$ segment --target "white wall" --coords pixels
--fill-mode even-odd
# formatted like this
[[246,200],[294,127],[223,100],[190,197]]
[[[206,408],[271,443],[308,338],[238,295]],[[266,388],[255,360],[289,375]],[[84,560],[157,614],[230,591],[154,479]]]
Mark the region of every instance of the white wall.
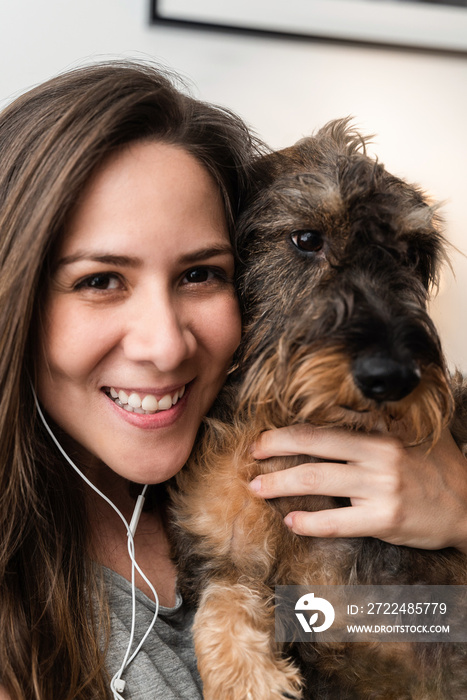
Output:
[[[436,199],[446,201],[444,209],[449,240],[467,254],[467,179],[465,173],[467,158],[467,58],[412,52],[234,35],[149,26],[149,0],[16,0],[0,0],[0,104],[31,86],[68,67],[104,56],[151,57],[176,70],[189,80],[195,95],[230,107],[241,114],[259,135],[275,147],[287,145],[335,117],[353,115],[364,131],[376,134],[373,150],[392,171],[424,186]],[[453,251],[452,258],[457,279],[445,274],[439,295],[432,305],[433,313],[443,338],[449,362],[467,370],[467,258]]]

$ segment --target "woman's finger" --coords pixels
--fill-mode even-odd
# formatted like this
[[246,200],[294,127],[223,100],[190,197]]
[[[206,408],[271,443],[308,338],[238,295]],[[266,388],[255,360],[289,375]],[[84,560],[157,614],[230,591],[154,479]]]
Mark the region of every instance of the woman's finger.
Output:
[[315,427],[308,424],[300,424],[263,432],[256,441],[252,449],[252,456],[257,459],[264,459],[276,456],[284,456],[302,454],[306,454],[331,461],[350,461],[354,462],[367,460],[376,454],[381,454],[386,448],[397,452],[403,449],[402,444],[396,439],[386,434],[365,434],[344,429],[330,427]]
[[[367,480],[363,473],[363,469],[356,465],[320,462],[318,463],[306,463],[283,470],[260,475],[250,482],[250,488],[260,496],[267,499],[287,496],[320,495],[338,497],[361,497],[365,495],[367,490]],[[370,486],[374,487],[374,483],[370,480]]]
[[[367,537],[369,532],[374,532],[373,536],[390,541],[394,524],[391,516],[387,517],[380,512],[379,517],[375,518],[371,511],[363,506],[336,508],[312,512],[294,511],[288,514],[284,519],[285,524],[296,534],[323,538],[352,537]],[[394,544],[400,544],[394,540]]]
[[346,507],[312,512],[300,511],[294,511],[288,514],[284,519],[285,524],[296,534],[324,538],[349,537],[360,537],[366,534],[364,513],[359,512],[361,509],[357,507]]

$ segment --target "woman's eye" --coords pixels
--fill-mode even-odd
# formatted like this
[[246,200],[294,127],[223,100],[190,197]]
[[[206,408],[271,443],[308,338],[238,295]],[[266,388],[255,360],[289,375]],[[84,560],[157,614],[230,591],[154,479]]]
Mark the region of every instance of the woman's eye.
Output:
[[76,286],[77,289],[113,290],[118,288],[122,285],[117,275],[109,273],[99,273],[97,274],[91,275],[80,281]]
[[291,234],[291,240],[298,249],[304,252],[318,252],[323,248],[324,242],[323,236],[319,231],[313,230],[305,230],[301,231],[297,231]]
[[200,267],[189,270],[185,275],[184,278],[185,283],[190,284],[196,284],[206,282],[211,280],[215,278],[215,273],[212,269],[205,267]]

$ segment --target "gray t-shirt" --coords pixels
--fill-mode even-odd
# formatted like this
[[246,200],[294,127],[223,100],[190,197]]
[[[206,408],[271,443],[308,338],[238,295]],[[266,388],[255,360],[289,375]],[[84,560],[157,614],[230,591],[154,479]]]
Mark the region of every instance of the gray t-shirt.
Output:
[[[194,612],[186,608],[182,601],[181,597],[178,593],[174,608],[160,607],[157,621],[141,650],[121,677],[127,682],[122,695],[127,700],[202,700],[201,682],[198,674],[191,630]],[[106,664],[111,678],[121,666],[128,644],[130,635],[132,607],[130,582],[113,571],[106,569],[104,571],[108,592],[111,615],[111,632],[109,649]],[[141,591],[136,589],[136,628],[133,649],[138,645],[150,624],[155,611],[155,603]]]

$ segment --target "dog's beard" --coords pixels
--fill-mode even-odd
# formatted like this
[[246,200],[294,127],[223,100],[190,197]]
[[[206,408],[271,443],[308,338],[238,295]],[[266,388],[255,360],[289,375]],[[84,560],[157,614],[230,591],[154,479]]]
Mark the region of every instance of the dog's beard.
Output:
[[444,427],[448,425],[453,413],[453,397],[445,374],[439,366],[432,364],[422,369],[420,384],[408,395],[398,401],[377,402],[364,396],[355,384],[351,370],[351,360],[342,348],[327,346],[317,350],[299,346],[292,354],[286,353],[279,342],[276,354],[265,358],[258,358],[250,368],[246,375],[239,401],[239,410],[247,412],[250,421],[258,425],[258,430],[306,422],[319,426],[328,425],[343,426],[365,431],[388,432],[398,437],[407,447],[427,441],[433,444],[438,440]]

